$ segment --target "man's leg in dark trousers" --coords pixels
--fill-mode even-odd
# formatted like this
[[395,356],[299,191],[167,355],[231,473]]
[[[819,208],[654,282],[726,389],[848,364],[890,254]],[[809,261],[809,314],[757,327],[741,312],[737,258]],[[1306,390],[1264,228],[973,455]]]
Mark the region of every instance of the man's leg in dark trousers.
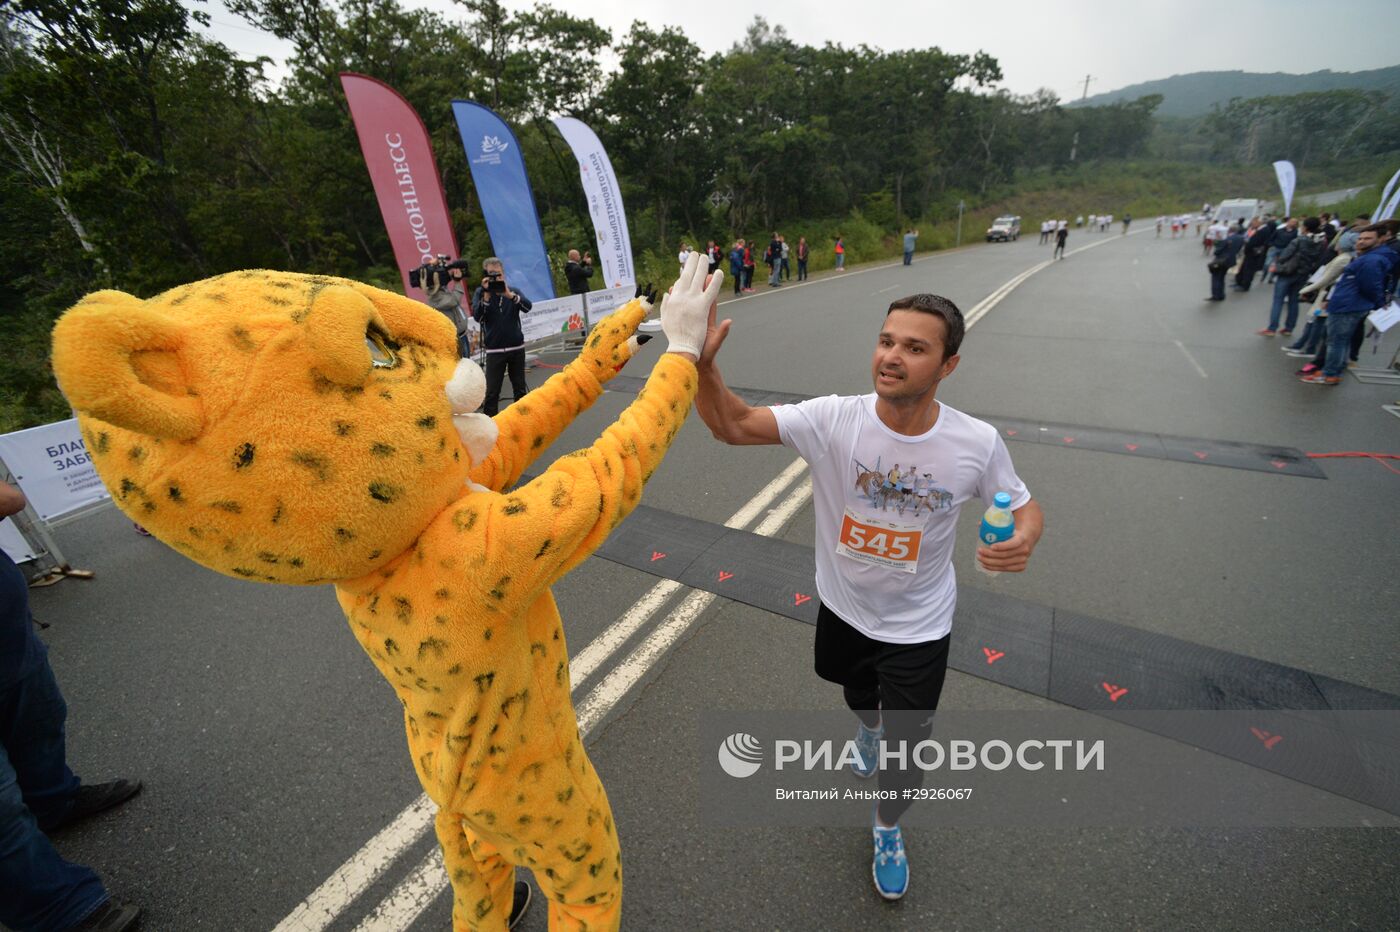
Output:
[[1223,300],[1225,296],[1225,282],[1226,270],[1222,270],[1218,272],[1211,272],[1211,297],[1218,300]]
[[897,756],[879,768],[879,789],[895,791],[895,799],[883,799],[878,806],[881,824],[893,826],[913,802],[902,798],[902,790],[922,786],[924,772],[913,763],[913,747],[932,734],[932,715],[938,704],[946,675],[950,637],[914,644],[894,644],[874,641],[853,629],[822,604],[819,608],[816,654],[818,676],[841,683],[846,704],[869,730],[883,728],[883,746],[896,754],[902,741],[907,766],[901,767]]
[[485,372],[486,386],[482,409],[482,413],[493,418],[498,412],[501,389],[506,371],[509,353],[487,353],[486,358],[486,368]]
[[507,364],[513,395],[513,401],[519,402],[529,391],[525,375],[526,351],[522,348],[507,354],[503,354],[507,357]]
[[66,705],[46,658],[41,665],[13,685],[0,690],[0,923],[15,929],[66,929],[80,922],[109,898],[106,890],[92,869],[65,861],[53,847],[38,823],[52,823],[66,814],[79,782],[65,763],[65,731]]

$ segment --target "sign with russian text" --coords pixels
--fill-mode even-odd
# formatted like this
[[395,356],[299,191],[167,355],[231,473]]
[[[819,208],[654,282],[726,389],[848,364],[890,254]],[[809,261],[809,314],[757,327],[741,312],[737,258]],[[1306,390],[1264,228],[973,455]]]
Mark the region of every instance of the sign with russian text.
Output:
[[0,435],[0,455],[34,510],[46,522],[108,498],[108,494],[94,468],[75,419]]
[[421,289],[410,285],[408,273],[443,253],[457,259],[459,253],[428,132],[414,108],[393,89],[372,77],[345,72],[340,77],[407,296],[423,302],[427,298]]
[[564,297],[535,301],[530,312],[521,316],[522,331],[527,344],[574,331],[581,331],[585,328],[584,311],[584,299],[582,295],[570,295]]
[[636,291],[635,285],[628,284],[620,287],[591,291],[586,294],[588,317],[590,325],[595,324],[633,299]]
[[628,228],[620,188],[608,155],[597,135],[586,125],[573,117],[559,117],[552,120],[576,157],[594,228],[599,260],[602,265],[604,282],[610,287],[635,284],[635,275]]

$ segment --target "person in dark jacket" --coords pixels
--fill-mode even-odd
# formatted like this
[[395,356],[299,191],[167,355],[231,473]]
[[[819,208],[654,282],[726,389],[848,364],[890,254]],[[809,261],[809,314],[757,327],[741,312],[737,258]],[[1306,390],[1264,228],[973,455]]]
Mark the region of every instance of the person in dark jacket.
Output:
[[739,295],[743,288],[743,279],[745,247],[744,240],[738,238],[729,252],[729,259],[731,275],[734,282],[734,295]]
[[1299,222],[1295,217],[1286,217],[1283,225],[1276,230],[1271,238],[1265,259],[1265,267],[1269,270],[1266,276],[1266,282],[1275,281],[1277,276],[1272,270],[1278,255],[1299,236],[1298,228]]
[[1392,252],[1377,247],[1386,229],[1380,224],[1365,227],[1356,241],[1357,257],[1343,270],[1327,300],[1328,317],[1325,362],[1321,371],[1305,375],[1299,380],[1311,384],[1337,385],[1345,368],[1355,330],[1360,326],[1366,314],[1383,305],[1385,297],[1385,283],[1392,270]]
[[490,257],[483,262],[484,277],[474,292],[471,305],[473,318],[481,325],[487,362],[485,367],[486,389],[482,411],[493,418],[498,412],[500,395],[504,377],[508,370],[515,401],[520,401],[528,391],[525,376],[525,349],[520,314],[531,311],[532,303],[525,295],[512,291],[506,280],[500,258]]
[[1225,276],[1234,263],[1244,245],[1244,236],[1237,226],[1225,237],[1217,242],[1214,247],[1212,260],[1208,266],[1211,277],[1211,294],[1206,301],[1225,301]]
[[1244,254],[1232,289],[1247,292],[1253,284],[1253,279],[1264,267],[1266,253],[1276,230],[1276,223],[1271,219],[1262,222],[1257,218],[1250,223],[1249,229],[1245,234]]
[[570,250],[564,272],[568,285],[569,293],[574,295],[587,293],[589,289],[589,279],[594,273],[594,267],[591,252],[585,252],[581,258],[578,250]]
[[1291,335],[1299,314],[1299,291],[1321,263],[1324,245],[1320,240],[1321,220],[1316,217],[1308,217],[1303,224],[1304,234],[1295,236],[1278,255],[1268,270],[1276,276],[1268,327],[1257,332],[1263,336],[1274,336],[1278,331],[1280,314],[1286,298],[1289,310],[1281,334]]
[[764,255],[764,260],[769,267],[769,287],[777,287],[781,285],[780,275],[781,271],[782,244],[779,234],[774,232]]

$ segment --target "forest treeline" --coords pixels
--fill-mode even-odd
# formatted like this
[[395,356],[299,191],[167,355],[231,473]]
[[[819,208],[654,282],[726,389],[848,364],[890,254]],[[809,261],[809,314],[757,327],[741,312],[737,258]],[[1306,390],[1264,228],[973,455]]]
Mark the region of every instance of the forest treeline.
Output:
[[[208,15],[174,0],[2,0],[0,10],[0,296],[9,361],[0,377],[0,431],[64,412],[47,370],[46,338],[53,317],[87,290],[111,286],[142,295],[229,269],[258,267],[339,274],[398,287],[399,277],[337,76],[342,70],[369,74],[399,90],[429,127],[462,252],[475,261],[491,252],[450,108],[453,98],[475,99],[501,112],[520,138],[550,256],[591,243],[592,233],[575,163],[547,117],[568,113],[588,123],[606,144],[622,185],[635,250],[673,255],[681,237],[759,235],[801,219],[856,222],[889,232],[1004,191],[1024,173],[1148,156],[1156,130],[1157,96],[1101,107],[1066,108],[1049,92],[1019,97],[999,88],[1000,64],[987,54],[959,55],[932,48],[901,51],[798,44],[760,18],[723,54],[706,54],[679,30],[636,23],[620,37],[589,19],[543,4],[517,13],[492,0],[463,0],[452,17],[386,0],[229,0],[227,6],[251,25],[290,42],[294,52],[277,82],[270,61],[246,61],[198,31]],[[1264,158],[1263,144],[1243,153],[1207,146],[1199,159]],[[1239,135],[1230,113],[1197,132]]]

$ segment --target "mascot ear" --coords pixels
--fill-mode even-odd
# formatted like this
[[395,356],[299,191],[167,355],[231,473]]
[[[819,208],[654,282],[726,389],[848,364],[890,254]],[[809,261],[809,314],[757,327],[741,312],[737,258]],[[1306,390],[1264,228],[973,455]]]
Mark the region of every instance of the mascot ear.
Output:
[[348,386],[362,386],[369,376],[373,364],[369,343],[370,331],[387,334],[387,329],[377,317],[374,304],[347,284],[329,285],[316,294],[306,324],[308,339],[315,358],[314,364],[318,373],[337,385]]
[[92,293],[60,318],[53,331],[53,365],[61,389],[75,409],[119,427],[155,437],[188,440],[199,436],[203,422],[203,408],[184,375],[179,354],[183,340],[183,328],[173,320],[149,308],[145,302],[117,290]]

